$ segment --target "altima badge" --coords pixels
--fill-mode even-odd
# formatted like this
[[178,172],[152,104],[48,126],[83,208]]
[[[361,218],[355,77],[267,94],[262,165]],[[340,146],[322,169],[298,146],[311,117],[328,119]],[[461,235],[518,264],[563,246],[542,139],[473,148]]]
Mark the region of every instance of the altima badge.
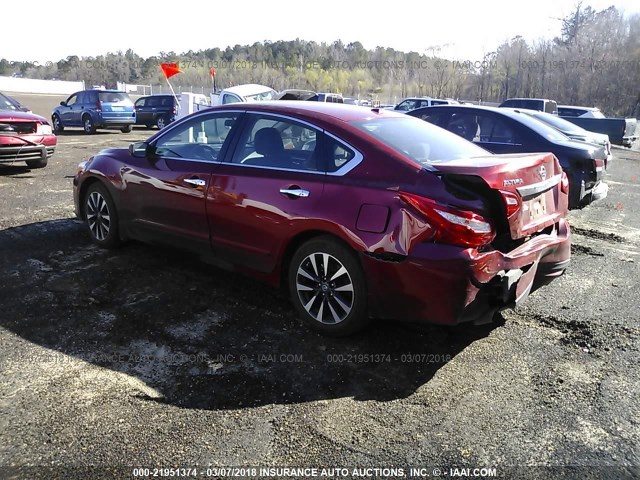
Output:
[[517,185],[521,185],[524,183],[522,178],[517,178],[515,179],[508,179],[503,181],[503,185],[504,187]]

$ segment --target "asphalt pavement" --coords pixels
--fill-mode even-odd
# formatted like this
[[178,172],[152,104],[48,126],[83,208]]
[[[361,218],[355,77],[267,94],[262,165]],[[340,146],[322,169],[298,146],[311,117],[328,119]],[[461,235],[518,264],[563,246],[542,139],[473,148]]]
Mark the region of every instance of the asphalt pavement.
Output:
[[[72,180],[77,164],[103,148],[143,140],[155,131],[136,128],[130,135],[110,130],[90,136],[69,128],[59,138],[56,154],[45,169],[33,170],[17,165],[0,168],[0,478],[122,478],[154,474],[137,467],[165,468],[164,476],[184,476],[197,468],[196,477],[222,478],[244,473],[257,477],[300,478],[287,471],[258,470],[262,468],[347,468],[326,478],[352,478],[355,468],[362,468],[363,478],[413,478],[454,477],[463,469],[496,469],[497,478],[634,478],[640,477],[640,312],[639,256],[640,252],[640,153],[617,148],[608,170],[609,197],[569,215],[573,231],[572,262],[565,275],[532,295],[520,309],[497,314],[492,325],[449,328],[378,321],[359,336],[340,339],[325,338],[302,328],[285,296],[244,276],[216,269],[187,254],[132,242],[112,252],[91,245],[85,226],[73,217]],[[46,117],[61,97],[16,96]],[[259,469],[228,471],[219,467]]]

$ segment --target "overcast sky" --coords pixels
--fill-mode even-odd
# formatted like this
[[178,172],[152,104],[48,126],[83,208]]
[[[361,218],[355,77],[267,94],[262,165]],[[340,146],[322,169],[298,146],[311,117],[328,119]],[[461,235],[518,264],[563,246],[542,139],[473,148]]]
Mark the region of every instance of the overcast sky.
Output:
[[[553,37],[559,34],[561,18],[573,11],[577,2],[573,0],[538,0],[523,2],[502,2],[494,0],[456,0],[437,3],[401,0],[373,3],[368,2],[325,0],[319,2],[211,1],[191,0],[187,2],[170,2],[177,7],[168,8],[165,2],[143,0],[127,2],[95,3],[77,0],[54,2],[50,0],[31,0],[26,3],[12,1],[2,4],[2,31],[5,41],[0,53],[0,58],[16,61],[54,61],[71,55],[93,56],[130,48],[143,57],[158,55],[160,51],[181,53],[192,50],[258,42],[297,39],[331,42],[340,39],[345,43],[360,41],[368,50],[379,46],[430,54],[437,48],[444,57],[475,61],[507,39],[520,34],[528,40]],[[589,5],[599,11],[613,4],[628,14],[640,12],[640,0],[584,0],[583,5]],[[377,8],[388,3],[389,8]]]

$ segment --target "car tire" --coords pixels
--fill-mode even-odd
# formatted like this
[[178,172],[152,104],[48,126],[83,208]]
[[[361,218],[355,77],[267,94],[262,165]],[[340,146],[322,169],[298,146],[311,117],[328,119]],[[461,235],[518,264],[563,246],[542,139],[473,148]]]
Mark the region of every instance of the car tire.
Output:
[[355,333],[365,327],[368,322],[366,281],[359,262],[354,252],[331,236],[321,236],[304,243],[294,254],[289,265],[288,276],[288,283],[291,299],[300,317],[307,326],[323,334],[334,336],[343,336]]
[[83,200],[84,213],[90,236],[93,242],[103,248],[115,248],[120,244],[118,216],[113,200],[107,189],[103,184],[96,182],[89,186]]
[[64,129],[61,119],[58,114],[54,114],[52,117],[52,126],[54,133],[59,133],[63,131]]
[[27,162],[26,163],[29,168],[34,169],[43,168],[47,166],[48,160],[45,158],[42,159],[25,161]]
[[158,117],[156,124],[159,130],[160,130],[167,126],[169,122],[167,117],[163,115]]
[[90,116],[85,114],[82,118],[82,123],[84,132],[87,134],[93,134],[96,132],[96,128],[94,123]]
[[122,133],[130,133],[132,130],[132,126],[130,125],[126,125],[128,126],[123,127],[120,129]]

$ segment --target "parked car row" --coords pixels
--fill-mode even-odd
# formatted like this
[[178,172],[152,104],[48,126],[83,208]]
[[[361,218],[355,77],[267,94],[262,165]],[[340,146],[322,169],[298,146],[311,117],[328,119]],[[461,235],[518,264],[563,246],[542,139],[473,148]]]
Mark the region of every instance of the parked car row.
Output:
[[408,115],[420,118],[459,135],[493,153],[503,154],[545,152],[552,152],[558,159],[568,178],[570,189],[569,208],[577,208],[607,196],[608,187],[603,181],[608,155],[603,146],[573,140],[548,122],[541,121],[532,110],[461,105],[427,107],[410,111]]

